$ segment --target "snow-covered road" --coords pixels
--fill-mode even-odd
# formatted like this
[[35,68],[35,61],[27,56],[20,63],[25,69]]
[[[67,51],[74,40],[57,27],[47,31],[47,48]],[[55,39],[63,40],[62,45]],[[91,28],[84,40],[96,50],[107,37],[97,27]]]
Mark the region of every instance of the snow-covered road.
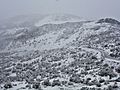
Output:
[[111,56],[106,55],[106,54],[102,49],[94,48],[82,47],[81,48],[85,50],[90,51],[97,53],[100,58],[104,60],[104,62],[109,62],[120,63],[120,61],[116,59],[109,57]]

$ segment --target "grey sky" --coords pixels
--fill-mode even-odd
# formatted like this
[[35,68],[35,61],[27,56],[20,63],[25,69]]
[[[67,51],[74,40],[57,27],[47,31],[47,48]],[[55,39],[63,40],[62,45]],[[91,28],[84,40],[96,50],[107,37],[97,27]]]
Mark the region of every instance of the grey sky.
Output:
[[0,0],[0,19],[1,19],[17,15],[27,14],[36,13],[43,13],[68,13],[80,16],[86,18],[95,18],[108,17],[112,17],[116,18],[120,20],[120,0],[56,0],[58,1],[54,0]]

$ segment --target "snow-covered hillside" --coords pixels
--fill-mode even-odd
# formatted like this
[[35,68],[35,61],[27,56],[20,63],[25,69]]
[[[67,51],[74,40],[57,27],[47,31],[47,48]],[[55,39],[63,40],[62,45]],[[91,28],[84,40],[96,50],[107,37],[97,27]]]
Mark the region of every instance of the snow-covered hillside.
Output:
[[52,15],[28,16],[30,17],[24,16],[18,17],[10,19],[11,20],[13,19],[10,24],[8,20],[6,23],[0,25],[0,78],[1,90],[7,89],[14,90],[18,89],[19,90],[32,90],[37,89],[42,90],[116,90],[120,88],[120,59],[120,22],[116,20],[111,18],[107,18],[98,20],[86,20],[81,18],[77,16],[65,14],[56,14]]
[[59,24],[67,22],[77,22],[84,21],[84,19],[77,16],[66,14],[54,14],[46,16],[43,20],[41,20],[34,25],[37,26],[41,26],[45,24]]

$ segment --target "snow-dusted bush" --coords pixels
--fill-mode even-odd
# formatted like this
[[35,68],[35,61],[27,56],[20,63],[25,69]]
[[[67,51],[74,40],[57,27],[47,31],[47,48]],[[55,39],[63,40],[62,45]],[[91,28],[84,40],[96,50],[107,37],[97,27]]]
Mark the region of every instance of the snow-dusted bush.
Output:
[[25,88],[31,89],[31,85],[29,84],[25,86],[27,87]]
[[47,79],[43,81],[43,85],[47,86],[51,86],[51,84],[49,80]]
[[83,81],[80,77],[76,76],[71,76],[69,80],[70,82],[79,83],[83,82]]
[[116,82],[114,85],[109,85],[107,89],[108,90],[119,90],[119,88]]
[[120,77],[119,77],[114,81],[120,82]]
[[41,88],[40,85],[40,83],[36,82],[35,82],[32,87],[35,89],[37,89]]
[[100,79],[99,82],[100,83],[104,83],[106,81],[104,79]]
[[119,74],[120,72],[120,65],[117,69],[116,67],[116,70]]
[[60,86],[61,84],[62,83],[58,80],[53,80],[52,84],[53,88],[55,86]]
[[61,82],[63,84],[61,85],[65,85],[69,82],[67,81],[65,81],[65,80]]
[[89,88],[87,87],[83,87],[79,90],[89,90]]
[[12,84],[10,83],[6,83],[4,86],[5,90],[6,89],[12,88]]
[[73,82],[68,82],[68,85],[73,85]]
[[108,68],[101,69],[98,73],[100,76],[106,76],[115,77],[116,75],[111,68],[108,67]]

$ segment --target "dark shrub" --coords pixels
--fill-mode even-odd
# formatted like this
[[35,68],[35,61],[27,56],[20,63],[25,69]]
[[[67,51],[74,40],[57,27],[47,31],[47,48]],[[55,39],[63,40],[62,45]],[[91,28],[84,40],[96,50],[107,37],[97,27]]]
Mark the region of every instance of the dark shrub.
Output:
[[114,81],[120,82],[120,77],[119,77]]
[[120,65],[117,69],[116,67],[116,72],[120,73]]
[[109,75],[111,77],[115,77],[116,75],[111,68],[103,68],[105,69],[101,69],[98,74],[98,75],[103,76],[108,76]]
[[99,83],[96,84],[97,87],[101,87],[101,84]]
[[113,88],[118,88],[117,82],[115,82],[113,86]]
[[91,58],[97,60],[97,57],[96,56],[92,56]]
[[40,87],[40,83],[34,83],[33,86],[34,89],[39,89]]
[[107,90],[113,90],[113,87],[110,85],[109,85]]
[[100,83],[102,83],[106,81],[104,79],[100,79],[99,82]]
[[106,67],[110,66],[106,63],[102,66]]
[[29,84],[25,86],[27,87],[25,88],[27,88],[31,89],[31,85]]
[[87,78],[88,81],[92,79],[91,78]]
[[117,84],[113,84],[115,85],[109,85],[107,90],[119,90]]
[[10,83],[8,83],[4,85],[4,89],[5,87],[7,89],[12,88],[12,84]]
[[83,87],[79,90],[89,90],[89,88],[87,87]]
[[73,77],[70,77],[69,81],[71,82],[80,83],[82,82],[82,79],[80,77],[76,76],[71,76]]
[[94,83],[90,81],[91,82],[89,82],[86,84],[90,86],[94,85]]
[[60,86],[61,84],[62,83],[58,80],[53,80],[52,84],[53,88],[55,86]]
[[51,86],[51,84],[48,79],[47,79],[43,81],[43,85],[50,86]]
[[62,81],[62,83],[61,81],[62,85],[66,85],[67,83],[67,81]]
[[73,85],[73,83],[72,82],[68,82],[68,85]]
[[101,87],[101,85],[98,81],[97,79],[93,79],[95,80],[91,81],[91,84],[98,86],[96,87]]
[[107,81],[105,81],[104,84],[105,85],[109,84],[109,82]]

